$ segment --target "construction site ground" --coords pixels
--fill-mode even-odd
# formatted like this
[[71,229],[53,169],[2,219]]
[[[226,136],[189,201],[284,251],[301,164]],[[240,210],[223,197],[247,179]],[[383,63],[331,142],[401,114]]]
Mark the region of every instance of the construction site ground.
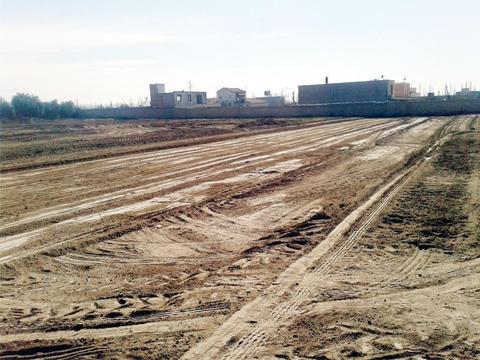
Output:
[[165,121],[73,120],[0,124],[0,359],[152,358],[159,359],[446,359],[476,359],[480,350],[480,116],[469,116],[378,119],[349,118]]

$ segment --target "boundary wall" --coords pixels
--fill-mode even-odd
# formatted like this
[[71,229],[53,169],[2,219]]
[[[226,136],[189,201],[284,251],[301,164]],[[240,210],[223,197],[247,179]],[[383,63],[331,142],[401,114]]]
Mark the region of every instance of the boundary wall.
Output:
[[129,119],[153,118],[164,119],[207,119],[230,118],[279,118],[302,117],[382,117],[425,116],[445,116],[467,114],[480,114],[480,99],[451,99],[449,100],[419,100],[351,103],[324,104],[314,105],[290,105],[274,107],[204,107],[182,108],[154,108],[148,107],[114,108],[82,109],[80,113],[80,118],[106,118]]

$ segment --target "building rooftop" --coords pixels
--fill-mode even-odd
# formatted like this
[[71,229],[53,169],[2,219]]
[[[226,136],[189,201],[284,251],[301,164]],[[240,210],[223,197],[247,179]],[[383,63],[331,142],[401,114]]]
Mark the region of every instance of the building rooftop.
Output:
[[206,93],[205,91],[193,90],[177,90],[175,91],[170,92],[173,93],[188,93],[186,94],[191,93]]
[[312,84],[306,85],[298,85],[301,86],[309,86],[328,85],[334,85],[353,84],[367,83],[376,82],[394,82],[394,80],[384,79],[372,79],[374,80],[355,81],[347,82],[329,83]]
[[224,87],[221,89],[220,90],[224,89],[228,90],[232,92],[239,93],[245,93],[245,90],[240,89],[238,88]]

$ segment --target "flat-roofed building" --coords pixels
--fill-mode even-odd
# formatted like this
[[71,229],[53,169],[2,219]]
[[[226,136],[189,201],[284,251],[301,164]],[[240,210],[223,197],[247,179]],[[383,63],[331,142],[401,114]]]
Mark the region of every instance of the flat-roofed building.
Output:
[[177,91],[166,93],[164,84],[150,84],[150,101],[151,107],[186,107],[206,105],[207,103],[207,93],[200,91]]
[[373,80],[371,81],[337,83],[332,83],[309,85],[300,85],[298,88],[298,104],[313,104],[334,103],[357,102],[385,101],[392,98],[394,80]]

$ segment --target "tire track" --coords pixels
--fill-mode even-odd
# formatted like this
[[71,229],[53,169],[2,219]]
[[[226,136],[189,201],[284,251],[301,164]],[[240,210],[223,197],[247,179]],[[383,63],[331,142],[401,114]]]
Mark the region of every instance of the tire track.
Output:
[[[243,308],[222,325],[212,336],[204,342],[199,344],[184,355],[184,359],[209,358],[221,358],[225,360],[243,359],[254,356],[267,343],[269,338],[281,324],[286,322],[300,311],[300,305],[317,290],[322,283],[322,277],[331,271],[337,263],[355,244],[375,220],[378,214],[387,206],[389,202],[400,190],[403,184],[416,167],[415,164],[372,196],[367,202],[352,213],[339,224],[320,245],[309,254],[298,260],[293,264],[281,275],[276,283],[266,290],[265,294]],[[346,240],[342,242],[343,236],[366,211],[369,215],[361,222],[360,226],[349,235]],[[246,326],[245,321],[241,324],[242,319],[253,317],[249,313],[261,316],[261,320],[255,320],[252,325]],[[225,347],[232,339],[236,339],[239,333],[247,333],[229,348]],[[278,305],[278,300],[285,296],[292,286],[297,288],[294,292],[287,295],[288,299]],[[270,307],[274,309],[269,311]]]
[[[35,215],[8,223],[0,225],[0,231],[16,226],[57,216],[61,216],[73,212],[103,205],[116,199],[121,199],[123,203],[130,197],[136,197],[156,192],[164,188],[163,184],[167,185],[171,183],[170,179],[175,175],[177,183],[181,174],[186,181],[192,179],[192,170],[205,170],[199,174],[211,178],[212,166],[221,167],[224,172],[225,165],[235,165],[236,160],[243,157],[247,157],[246,161],[249,161],[249,165],[254,164],[248,159],[252,154],[252,149],[239,154],[238,147],[245,147],[248,143],[233,144],[232,141],[214,145],[221,146],[217,149],[201,148],[195,151],[201,153],[205,159],[199,162],[194,160],[194,167],[189,163],[184,164],[178,169],[174,168],[154,178],[154,182],[150,184],[128,188],[123,188],[117,191],[111,191],[105,194],[76,201],[70,204],[64,204],[44,209]],[[283,135],[271,149],[265,149],[255,154],[269,155],[268,159],[256,159],[259,165],[263,162],[274,160],[279,161],[282,156],[286,155],[285,151],[289,153],[297,153],[321,146],[330,146],[347,136],[360,136],[364,131],[377,131],[394,125],[386,123],[376,124],[353,124],[344,125],[343,129],[325,129],[321,127],[312,130],[308,133],[296,133]],[[169,152],[163,155],[144,155],[134,163],[136,164],[140,161],[151,160],[160,161],[159,165],[168,165],[172,154]],[[42,199],[38,196],[44,195],[51,200],[51,194],[59,193],[57,184],[46,183],[43,187],[41,192],[36,197],[37,201]],[[175,156],[177,160],[183,157],[190,157],[193,150],[181,150],[186,153]],[[275,147],[289,149],[272,154]],[[121,158],[109,161],[122,161],[118,166],[125,166],[125,160]],[[240,170],[244,166],[233,166],[231,170]],[[302,135],[308,135],[308,139],[296,140]],[[256,144],[255,140],[259,141],[263,139],[251,139],[252,146]],[[27,183],[27,187],[31,189],[32,183]],[[100,167],[100,173],[106,168]],[[17,184],[16,189],[20,190]],[[160,179],[164,181],[159,183]]]
[[[309,254],[297,262],[301,262],[303,266],[298,266],[297,271],[303,270],[303,275],[298,283],[294,281],[300,277],[295,278],[289,270],[292,266],[281,275],[279,283],[284,283],[283,289],[269,288],[264,295],[242,309],[244,313],[231,317],[237,322],[248,317],[249,313],[260,315],[259,310],[253,308],[257,306],[267,313],[248,330],[244,326],[226,323],[222,330],[226,335],[215,333],[212,337],[213,341],[223,340],[223,344],[213,344],[207,340],[204,344],[192,349],[185,355],[184,359],[201,358],[219,358],[226,360],[245,359],[259,353],[275,330],[289,322],[294,316],[300,312],[300,305],[310,296],[316,293],[322,282],[322,277],[332,271],[340,259],[352,249],[356,243],[374,222],[379,214],[399,192],[403,186],[421,165],[425,159],[420,159],[394,180],[376,193],[363,205],[351,214],[338,225],[323,242]],[[427,266],[428,256],[424,256],[425,252],[422,252],[406,266],[404,270],[407,274],[419,267]],[[276,306],[272,312],[268,313],[268,305],[273,305],[293,287],[297,287],[296,291],[286,301]],[[365,213],[369,214],[352,233],[343,241],[343,234]],[[229,348],[225,339],[236,339],[231,334],[246,333],[239,341]],[[327,248],[323,255],[316,257],[314,253],[325,244]],[[319,265],[307,267],[306,257],[314,258],[312,262]],[[195,350],[202,349],[203,352],[209,351],[206,357]],[[437,141],[431,149],[435,148],[441,141]],[[226,327],[230,324],[230,330]],[[326,245],[330,241],[330,246]]]
[[375,220],[380,212],[387,206],[389,202],[398,192],[401,188],[401,185],[397,185],[374,209],[355,231],[336,249],[333,249],[325,261],[320,265],[314,268],[306,277],[307,281],[303,282],[290,300],[279,305],[274,309],[269,317],[265,321],[269,324],[261,326],[250,334],[240,340],[231,351],[225,355],[222,359],[227,360],[246,359],[259,351],[261,346],[268,341],[268,329],[272,328],[272,323],[279,326],[281,322],[286,321],[290,318],[299,313],[299,307],[308,297],[312,296],[321,283],[322,277],[330,272],[341,258],[351,249]]
[[414,252],[406,261],[401,264],[387,280],[388,283],[394,283],[399,281],[407,277],[417,271],[421,270],[426,267],[429,263],[432,252],[428,250],[421,250],[416,247]]
[[[313,142],[315,145],[306,145],[292,149],[287,150],[290,154],[294,149],[295,153],[307,151],[312,151],[318,147],[330,146],[353,137],[356,137],[383,130],[386,128],[395,129],[404,127],[404,124],[380,122],[379,124],[363,123],[359,125],[352,122],[347,129],[334,136],[322,134],[321,129],[317,130],[318,134],[309,134],[309,142]],[[64,226],[68,226],[73,223],[97,221],[109,216],[133,212],[144,211],[148,208],[159,207],[159,202],[157,198],[153,198],[128,205],[124,205],[119,207],[114,207],[98,213],[97,212],[87,215],[83,215],[58,222],[54,227]],[[6,253],[15,247],[24,246],[40,238],[47,229],[52,229],[51,224],[31,231],[5,237],[0,239],[2,249],[0,251]],[[188,191],[192,192],[204,185],[216,183],[208,180],[212,175],[212,169],[206,170],[202,175],[203,184],[180,190],[176,192],[181,197],[185,191],[188,199],[189,196]],[[0,263],[7,263],[18,258],[18,255],[10,254],[0,258]],[[271,154],[272,158],[276,158],[277,164],[272,167],[277,166],[279,161],[285,156],[284,152]],[[273,176],[269,172],[265,171],[264,173],[253,172],[252,174],[265,178]],[[154,185],[155,191],[159,187],[177,186],[175,179],[173,186],[169,180],[166,184]],[[240,170],[253,164],[248,164],[235,167],[229,170]],[[283,143],[291,143],[291,136],[284,139]],[[216,181],[220,184],[225,183],[229,179]],[[200,176],[186,178],[192,181]],[[225,173],[224,169],[216,171],[218,173]],[[175,207],[179,204],[173,203],[169,207]],[[142,188],[136,188],[136,193]],[[64,242],[60,242],[52,246],[55,246]],[[153,190],[147,188],[147,192]],[[320,135],[317,139],[315,135]],[[222,144],[213,144],[219,146]],[[286,144],[280,144],[281,147]],[[168,207],[163,210],[169,210]]]

